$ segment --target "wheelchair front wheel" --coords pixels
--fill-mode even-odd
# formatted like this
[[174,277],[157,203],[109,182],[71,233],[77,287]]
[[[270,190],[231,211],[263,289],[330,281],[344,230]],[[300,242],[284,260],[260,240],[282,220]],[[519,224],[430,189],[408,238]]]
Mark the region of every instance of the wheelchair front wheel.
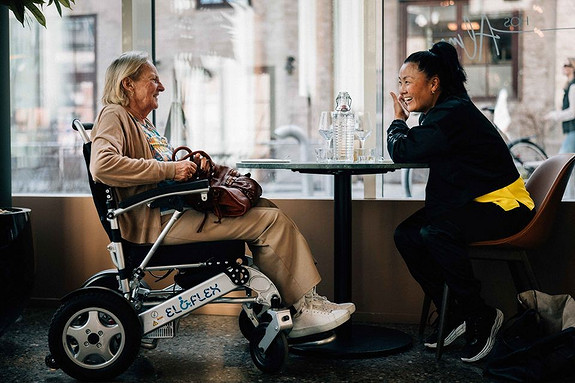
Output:
[[255,328],[256,328],[252,322],[249,318],[247,312],[244,310],[242,310],[239,315],[238,319],[239,323],[239,327],[241,332],[244,337],[245,338],[249,340],[252,338]]
[[126,300],[114,292],[87,288],[63,303],[53,316],[49,331],[48,338],[52,364],[60,368],[70,376],[79,380],[101,381],[109,380],[122,373],[133,363],[139,351],[141,336],[141,327],[136,313]]
[[[243,307],[240,313],[238,318],[239,326],[241,332],[245,339],[250,340],[252,337],[257,325],[252,322],[247,311],[250,308]],[[252,315],[256,315],[258,323],[264,321],[270,321],[272,317],[265,313],[262,315],[263,306],[261,304],[253,303],[251,307]]]
[[269,322],[262,322],[254,330],[250,342],[250,353],[253,361],[257,368],[266,373],[276,373],[280,371],[286,362],[288,354],[288,344],[286,336],[283,332],[279,332],[265,352],[259,346],[260,341],[262,340],[269,325]]

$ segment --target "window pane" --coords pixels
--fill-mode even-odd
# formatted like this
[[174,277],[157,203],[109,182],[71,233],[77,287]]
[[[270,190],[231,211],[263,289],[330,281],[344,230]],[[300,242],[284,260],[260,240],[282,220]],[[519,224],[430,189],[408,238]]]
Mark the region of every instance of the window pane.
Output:
[[[156,125],[175,141],[211,152],[218,161],[230,164],[247,157],[289,158],[293,160],[315,160],[313,148],[325,144],[316,130],[321,111],[333,109],[337,83],[342,81],[334,76],[334,52],[339,40],[334,37],[341,26],[334,14],[347,0],[290,1],[239,0],[215,7],[196,0],[169,0],[156,3],[156,50],[157,66],[167,91],[162,95],[156,117]],[[397,89],[397,72],[406,54],[429,47],[442,38],[456,44],[468,75],[468,90],[479,107],[494,107],[498,95],[506,93],[504,112],[492,117],[511,139],[530,136],[551,155],[557,153],[564,138],[560,123],[548,123],[543,118],[548,111],[561,109],[565,79],[562,64],[572,54],[575,26],[570,16],[575,12],[575,4],[567,0],[542,1],[537,4],[496,0],[466,1],[396,1],[376,2],[383,12],[375,12],[378,39],[377,66],[378,92],[373,95],[351,95],[354,100],[371,97],[377,99],[376,133],[378,149],[385,151],[385,131],[394,116],[388,92]],[[10,33],[13,193],[87,192],[79,138],[69,128],[72,117],[91,122],[100,107],[99,100],[105,70],[111,60],[121,53],[121,1],[107,2],[83,0],[61,19],[53,6],[46,8],[49,28],[38,27],[34,21],[25,28],[12,19]],[[274,196],[331,196],[332,180],[330,176],[310,176],[284,171],[257,171],[255,175]],[[383,197],[405,197],[405,178],[400,171],[383,176]],[[362,197],[363,183],[361,177],[354,177],[354,197]],[[358,27],[356,42],[362,42],[363,31]],[[185,113],[185,120],[178,120],[178,109]],[[176,125],[185,123],[187,130],[178,130]],[[415,114],[408,123],[416,124]],[[419,187],[423,196],[424,180]]]
[[[231,6],[209,7],[207,2],[179,0],[167,2],[170,6],[156,7],[156,58],[160,76],[167,90],[162,96],[157,114],[156,125],[174,145],[185,145],[208,152],[215,160],[232,166],[239,160],[249,158],[275,158],[296,161],[315,161],[314,148],[325,145],[317,130],[320,112],[334,109],[334,26],[334,3],[330,0],[296,1],[292,0],[228,2]],[[253,175],[262,185],[266,195],[275,197],[328,196],[332,193],[332,177],[304,175],[283,170],[253,170]],[[354,191],[359,193],[364,185],[359,177],[354,179]]]
[[447,7],[428,5],[409,5],[407,8],[407,17],[408,39],[406,43],[408,52],[412,52],[429,49],[434,42],[448,38],[451,33],[451,30],[456,22],[456,6]]
[[71,121],[75,118],[92,123],[99,108],[99,94],[105,70],[111,58],[121,53],[121,2],[103,2],[96,0],[84,0],[74,5],[72,13],[66,9],[63,19],[59,16],[54,6],[44,8],[47,20],[47,28],[40,27],[35,21],[27,22],[25,28],[11,16],[10,23],[10,59],[12,124],[11,128],[12,146],[12,181],[13,193],[89,193],[85,166],[81,150],[81,139],[71,128]]
[[[384,96],[397,89],[397,75],[400,66],[406,56],[418,50],[428,49],[437,41],[444,40],[456,45],[468,77],[467,88],[473,100],[509,138],[509,142],[526,136],[544,148],[548,155],[556,155],[564,139],[560,122],[549,122],[544,118],[547,112],[561,110],[565,84],[567,80],[562,67],[568,57],[573,57],[572,41],[575,37],[575,24],[570,16],[575,10],[575,3],[566,0],[529,2],[490,0],[470,0],[466,1],[405,1],[385,3],[383,15],[383,110],[383,129],[387,128],[393,119],[393,110],[391,98]],[[386,177],[386,184],[397,184],[402,186],[385,190],[400,190],[399,195],[389,193],[385,196],[406,196],[410,178],[397,173]],[[423,197],[424,177],[421,183],[413,186],[418,197]],[[411,125],[417,125],[417,116],[413,115],[407,122]],[[397,30],[401,38],[397,42]],[[495,115],[490,111],[495,107]]]
[[[439,5],[435,2],[429,2],[429,5],[407,5],[407,30],[406,53],[429,49],[435,42],[443,40],[450,42],[459,49],[462,63],[470,74],[470,81],[474,86],[470,86],[470,93],[475,97],[495,97],[503,83],[514,84],[512,69],[514,36],[508,33],[498,34],[496,38],[491,29],[503,30],[512,22],[516,24],[522,16],[512,16],[513,21],[497,8],[482,8],[472,7],[458,3],[443,2]],[[496,75],[508,75],[504,79]],[[490,69],[497,64],[498,69]]]

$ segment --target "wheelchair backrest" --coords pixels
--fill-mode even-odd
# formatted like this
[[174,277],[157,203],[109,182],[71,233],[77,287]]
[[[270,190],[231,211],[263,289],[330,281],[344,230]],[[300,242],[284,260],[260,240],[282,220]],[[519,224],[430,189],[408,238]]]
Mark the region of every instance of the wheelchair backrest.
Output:
[[90,171],[91,144],[92,143],[86,130],[92,130],[93,124],[89,123],[83,123],[76,119],[72,123],[72,128],[80,133],[84,142],[83,147],[83,154],[86,166],[88,176],[88,180],[92,196],[100,221],[104,228],[110,240],[112,240],[111,229],[110,223],[107,219],[108,201],[115,207],[115,203],[113,196],[112,188],[107,185],[94,181]]

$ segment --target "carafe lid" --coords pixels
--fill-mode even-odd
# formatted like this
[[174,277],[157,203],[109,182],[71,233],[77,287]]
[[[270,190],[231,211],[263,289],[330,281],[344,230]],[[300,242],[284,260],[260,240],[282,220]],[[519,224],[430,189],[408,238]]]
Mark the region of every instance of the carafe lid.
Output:
[[337,97],[336,98],[336,106],[335,111],[347,112],[351,110],[351,106],[352,100],[348,92],[342,91],[343,92],[339,92]]

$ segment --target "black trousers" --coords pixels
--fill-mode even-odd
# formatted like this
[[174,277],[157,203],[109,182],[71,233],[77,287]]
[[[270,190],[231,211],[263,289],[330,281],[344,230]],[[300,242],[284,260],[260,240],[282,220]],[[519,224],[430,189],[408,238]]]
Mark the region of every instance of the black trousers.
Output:
[[440,308],[444,282],[450,287],[455,305],[450,305],[464,318],[471,317],[485,309],[485,304],[480,294],[482,284],[474,275],[468,254],[470,242],[503,238],[515,234],[525,227],[535,213],[522,204],[517,208],[507,211],[492,203],[471,202],[459,209],[437,218],[430,219],[425,208],[420,209],[397,227],[394,237],[395,243],[411,274],[421,286],[426,294],[431,297],[436,307]]

